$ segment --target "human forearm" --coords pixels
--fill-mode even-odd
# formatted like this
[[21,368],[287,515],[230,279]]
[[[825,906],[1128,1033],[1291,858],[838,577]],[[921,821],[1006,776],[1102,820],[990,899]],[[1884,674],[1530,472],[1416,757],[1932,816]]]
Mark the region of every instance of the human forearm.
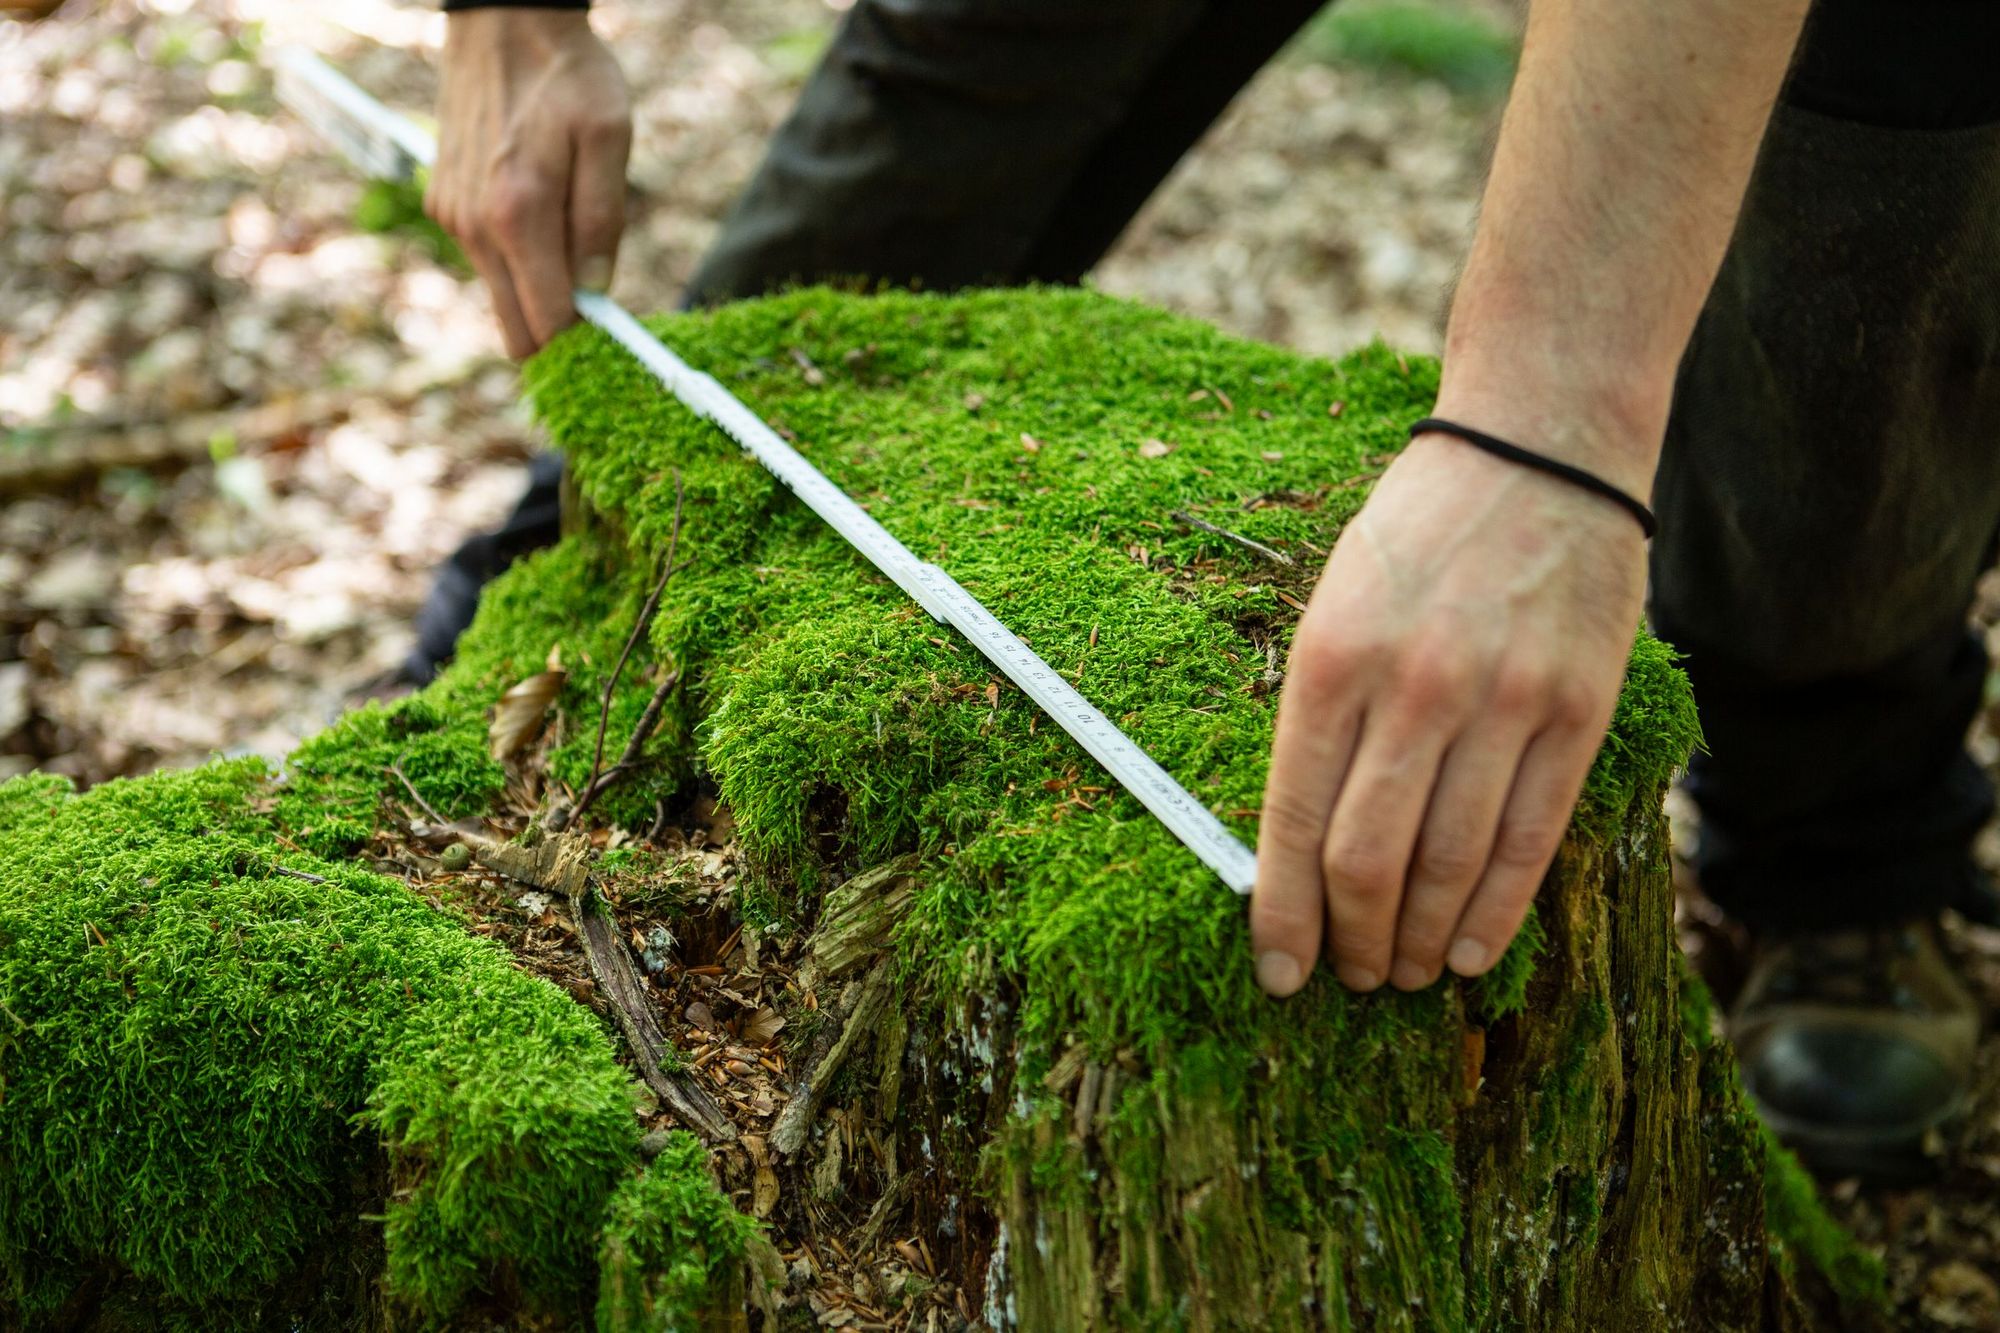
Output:
[[1448,331],[1439,411],[1593,468],[1637,494],[1648,490],[1677,363],[1729,239],[1757,150],[1807,7],[1806,0],[1694,0],[1636,6],[1614,0],[1535,0],[1518,77],[1505,115],[1473,250],[1458,290]]

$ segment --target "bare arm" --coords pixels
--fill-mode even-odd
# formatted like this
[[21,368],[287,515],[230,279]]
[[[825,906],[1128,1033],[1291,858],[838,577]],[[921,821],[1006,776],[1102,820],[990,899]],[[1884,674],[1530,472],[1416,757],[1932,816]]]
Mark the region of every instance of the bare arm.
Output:
[[575,318],[571,294],[576,287],[607,288],[624,222],[625,169],[632,135],[627,90],[614,58],[593,33],[583,9],[494,7],[461,9],[450,13],[439,104],[440,154],[426,203],[432,216],[461,243],[489,289],[508,351],[515,357],[527,356]]
[[[1325,945],[1343,982],[1357,989],[1426,986],[1447,966],[1466,976],[1487,970],[1514,935],[1556,848],[1611,714],[1644,591],[1644,543],[1634,519],[1609,501],[1436,434],[1415,439],[1338,542],[1295,638],[1267,787],[1251,925],[1259,982],[1276,995],[1298,990]],[[1586,468],[1641,497],[1650,490],[1678,361],[1727,244],[1759,143],[1807,8],[1807,0],[1535,0],[1472,251],[1450,318],[1437,412]]]

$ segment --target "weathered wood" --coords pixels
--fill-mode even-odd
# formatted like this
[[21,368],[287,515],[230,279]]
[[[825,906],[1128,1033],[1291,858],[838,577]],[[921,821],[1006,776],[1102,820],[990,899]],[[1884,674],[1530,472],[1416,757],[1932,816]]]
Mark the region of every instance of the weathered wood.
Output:
[[661,1027],[624,942],[609,916],[596,910],[589,882],[591,847],[588,838],[574,833],[551,836],[531,847],[495,843],[476,850],[479,862],[509,877],[551,893],[561,894],[568,902],[591,972],[632,1052],[646,1085],[690,1128],[711,1142],[735,1139],[737,1131],[714,1099],[679,1066],[679,1055]]

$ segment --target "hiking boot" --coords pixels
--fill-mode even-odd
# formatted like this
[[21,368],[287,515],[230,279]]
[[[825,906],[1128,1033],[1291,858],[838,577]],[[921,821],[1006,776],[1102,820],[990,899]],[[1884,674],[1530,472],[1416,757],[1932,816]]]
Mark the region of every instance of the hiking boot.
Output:
[[1939,947],[1932,921],[1871,929],[1791,935],[1761,941],[1729,1026],[1746,1090],[1771,1129],[1824,1177],[1858,1176],[1885,1185],[1922,1179],[1935,1164],[1926,1157],[1925,1141],[1962,1110],[1967,1098],[1980,1026],[1977,1004]]

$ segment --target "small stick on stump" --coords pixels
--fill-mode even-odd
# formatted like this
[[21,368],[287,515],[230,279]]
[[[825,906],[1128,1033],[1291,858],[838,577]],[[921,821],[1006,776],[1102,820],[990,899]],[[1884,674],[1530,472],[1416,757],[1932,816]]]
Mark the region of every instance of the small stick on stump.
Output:
[[1297,567],[1292,557],[1269,546],[1183,511],[1172,511],[1170,517],[1176,522],[1227,539],[1264,558],[1286,567]]
[[675,501],[668,549],[663,569],[640,612],[638,618],[604,687],[590,778],[585,790],[595,787],[600,772],[609,712],[619,678],[636,644],[646,634],[667,582],[675,572],[677,547],[682,524],[683,490],[681,475],[677,468],[674,473]]
[[432,807],[416,788],[401,766],[402,759],[407,757],[407,751],[389,765],[388,770],[400,780],[404,788],[433,823],[440,826],[447,825],[448,821]]
[[638,763],[643,746],[657,727],[666,697],[680,683],[681,674],[677,667],[668,672],[656,688],[634,729],[620,758],[612,767],[593,777],[574,807],[567,813],[567,821],[572,823],[579,818],[599,796]]

